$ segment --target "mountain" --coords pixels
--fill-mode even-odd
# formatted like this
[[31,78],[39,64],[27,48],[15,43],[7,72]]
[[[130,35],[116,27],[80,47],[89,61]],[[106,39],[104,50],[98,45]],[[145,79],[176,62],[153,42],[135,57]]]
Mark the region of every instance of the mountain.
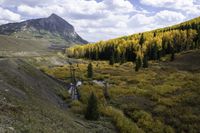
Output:
[[75,31],[74,27],[62,18],[56,15],[57,14],[53,14],[46,18],[34,19],[21,22],[17,23],[13,23],[5,24],[0,26],[0,34],[7,35],[15,36],[16,38],[33,39],[33,38],[40,39],[42,38],[50,40],[53,44],[58,44],[56,43],[65,44],[85,44],[88,42],[87,41],[81,38]]

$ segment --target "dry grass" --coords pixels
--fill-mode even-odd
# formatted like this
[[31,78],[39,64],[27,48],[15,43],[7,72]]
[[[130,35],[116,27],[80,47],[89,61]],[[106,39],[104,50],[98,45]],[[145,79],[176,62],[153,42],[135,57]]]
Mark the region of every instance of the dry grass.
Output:
[[[140,110],[145,112],[151,114],[150,121],[155,121],[159,120],[161,124],[159,124],[165,132],[173,132],[174,129],[177,132],[198,132],[200,129],[200,108],[199,104],[197,104],[200,100],[199,96],[200,76],[199,69],[200,71],[199,51],[192,51],[190,52],[181,54],[177,56],[175,62],[150,62],[150,67],[147,69],[142,69],[138,72],[135,72],[133,64],[129,62],[121,65],[117,64],[110,66],[108,62],[102,61],[96,61],[92,62],[94,70],[94,79],[100,80],[102,79],[107,81],[110,85],[108,90],[111,97],[111,101],[106,102],[103,96],[103,88],[93,84],[88,80],[86,76],[87,64],[82,64],[74,65],[77,71],[76,72],[77,76],[84,81],[84,85],[80,88],[82,96],[81,100],[85,104],[88,96],[92,90],[97,94],[100,100],[101,104],[106,105],[108,104],[117,108],[121,109],[123,112],[128,113],[134,112],[136,110]],[[62,67],[48,68],[46,71],[47,73],[59,78],[69,77],[68,69],[69,65],[66,65]],[[142,127],[144,131],[156,132],[156,130],[149,129],[150,125],[144,123],[140,123],[139,127]]]

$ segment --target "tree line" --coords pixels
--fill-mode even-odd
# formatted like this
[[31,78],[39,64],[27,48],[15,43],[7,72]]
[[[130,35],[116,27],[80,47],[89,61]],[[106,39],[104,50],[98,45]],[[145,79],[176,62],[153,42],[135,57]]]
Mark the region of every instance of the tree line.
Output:
[[141,67],[148,67],[148,60],[160,60],[160,58],[168,54],[171,54],[171,60],[174,60],[175,56],[175,53],[195,49],[200,49],[200,18],[177,25],[166,28],[155,30],[150,32],[146,32],[123,37],[106,41],[102,41],[95,43],[81,46],[77,46],[67,49],[66,52],[69,57],[78,58],[85,58],[93,60],[108,60],[112,66],[115,63],[124,63],[128,61],[136,62],[136,71]]

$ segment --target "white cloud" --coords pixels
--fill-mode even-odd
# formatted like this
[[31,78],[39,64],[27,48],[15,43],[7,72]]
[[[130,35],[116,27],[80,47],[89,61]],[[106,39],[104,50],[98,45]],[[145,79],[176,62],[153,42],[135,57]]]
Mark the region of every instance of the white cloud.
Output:
[[[190,7],[186,7],[184,11],[186,14],[186,15],[191,16],[192,14],[192,16],[196,15],[194,16],[199,16],[200,12],[200,5],[194,5]],[[200,3],[199,2],[199,4],[200,4]]]
[[128,31],[130,32],[128,33],[135,32],[133,33],[139,32],[146,31],[158,28],[160,28],[175,24],[179,23],[183,21],[184,21],[185,17],[183,14],[173,11],[165,10],[161,11],[156,13],[156,14],[149,16],[148,16],[144,14],[137,14],[133,16],[129,19],[128,25],[129,29],[133,29]]
[[0,0],[0,4],[2,4],[4,1],[5,0]]
[[153,17],[147,17],[146,15],[142,14],[137,14],[133,16],[132,16],[130,20],[129,19],[129,24],[136,27],[150,24],[153,22]]
[[164,11],[158,12],[154,17],[155,20],[153,20],[157,22],[157,23],[166,25],[167,24],[175,24],[181,22],[185,19],[185,16],[182,14],[177,12],[165,10]]
[[3,20],[0,19],[0,26],[2,24],[9,23],[9,21]]
[[[0,0],[0,7],[5,10],[6,9],[11,12],[15,14],[11,17],[7,17],[10,15],[4,15],[0,14],[0,23],[4,23],[16,21],[20,21],[20,15],[23,20],[32,18],[45,17],[49,16],[51,13],[55,13],[63,18],[73,25],[78,33],[82,36],[89,41],[95,41],[103,39],[107,39],[134,33],[153,29],[170,25],[175,24],[200,14],[200,0],[139,0],[144,5],[150,6],[150,11],[149,8],[145,9],[142,5],[133,5],[130,1],[132,0],[101,0],[99,3],[95,0],[40,0],[42,1],[34,0]],[[151,11],[155,8],[159,10]],[[9,9],[13,9],[12,11]]]
[[59,14],[62,14],[64,11],[63,7],[56,5],[54,5],[46,7],[42,7],[36,6],[32,7],[27,5],[21,5],[19,6],[18,6],[17,10],[19,11],[17,12],[23,13],[23,14],[32,16],[37,17],[46,17],[51,14],[55,12]]
[[8,22],[13,22],[21,20],[20,19],[20,15],[13,12],[7,9],[1,8],[0,6],[0,14],[1,12],[0,17],[0,24],[2,24]]
[[172,8],[176,8],[180,9],[180,8],[188,6],[192,6],[193,4],[193,0],[140,0],[141,3],[145,5],[150,5],[156,7],[161,7]]
[[41,8],[36,6],[37,7],[31,7],[27,5],[21,5],[16,9],[21,13],[25,13],[26,15],[37,16],[46,16],[48,14],[45,10]]
[[[57,4],[49,4],[48,6],[44,6],[40,4],[35,6],[31,6],[27,4],[29,3],[19,5],[17,9],[18,11],[26,16],[41,17],[45,17],[51,14],[51,13],[55,13],[66,19],[68,21],[73,25],[74,25],[78,33],[87,39],[93,41],[97,39],[93,37],[88,37],[87,33],[94,33],[93,36],[95,35],[101,39],[100,35],[103,38],[107,38],[108,34],[113,35],[113,37],[117,36],[122,35],[122,33],[123,29],[127,28],[127,22],[129,19],[130,15],[127,14],[131,12],[136,12],[136,11],[133,5],[127,0],[104,0],[101,2],[97,2],[94,0],[87,1],[85,0],[56,0],[59,1]],[[98,33],[103,33],[104,32],[103,36]],[[127,33],[125,29],[123,33],[125,32]],[[43,4],[45,5],[45,1]]]
[[196,15],[200,14],[200,8],[198,4],[200,4],[200,0],[140,0],[141,3],[145,5],[148,5],[154,7],[166,8],[171,9],[179,10],[183,12],[187,15],[189,16],[192,15]]
[[2,1],[1,6],[4,7],[16,7],[22,4],[28,5],[31,6],[42,5],[46,5],[47,7],[48,3],[55,4],[57,3],[53,3],[56,1],[54,0],[39,0],[41,1],[37,0],[1,0],[0,1]]
[[116,10],[122,12],[129,12],[134,11],[134,8],[132,4],[127,0],[104,0],[103,2],[107,7],[107,9],[109,9],[113,11],[114,10]]

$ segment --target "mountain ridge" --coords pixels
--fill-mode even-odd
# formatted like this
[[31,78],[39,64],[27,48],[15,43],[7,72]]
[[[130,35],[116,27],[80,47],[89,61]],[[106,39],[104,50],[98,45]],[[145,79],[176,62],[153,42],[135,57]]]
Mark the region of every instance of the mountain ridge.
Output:
[[48,17],[44,18],[32,19],[20,22],[15,23],[11,23],[0,25],[0,34],[5,35],[14,36],[18,38],[24,38],[28,39],[33,38],[39,39],[37,38],[43,38],[53,40],[55,40],[51,42],[57,43],[58,39],[62,44],[65,40],[68,44],[74,44],[78,43],[83,44],[89,43],[88,42],[80,37],[76,32],[73,26],[65,20],[57,15],[53,13]]

